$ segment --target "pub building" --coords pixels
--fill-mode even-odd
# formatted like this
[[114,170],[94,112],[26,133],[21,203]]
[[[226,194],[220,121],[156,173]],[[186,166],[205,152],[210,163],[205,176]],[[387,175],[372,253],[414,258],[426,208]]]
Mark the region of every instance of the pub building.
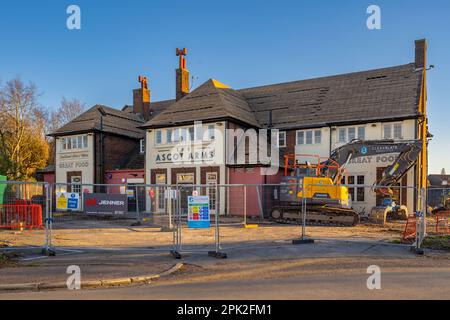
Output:
[[[255,149],[249,138],[227,140],[226,130],[277,129],[276,145],[282,158],[284,154],[307,154],[328,157],[332,150],[356,138],[366,140],[393,139],[397,140],[426,139],[428,135],[426,103],[427,40],[416,40],[414,62],[385,68],[242,89],[236,89],[211,78],[191,91],[186,63],[187,49],[177,50],[179,65],[176,71],[176,92],[174,100],[151,102],[147,79],[140,76],[141,88],[133,90],[133,105],[118,109],[96,105],[52,134],[57,140],[56,147],[55,182],[176,184],[185,186],[183,198],[195,189],[189,185],[242,184],[277,184],[285,173],[283,167],[275,175],[263,175],[268,165],[257,158],[256,162],[247,161]],[[349,191],[355,211],[368,213],[380,200],[366,186],[374,183],[386,167],[393,163],[396,154],[374,157],[364,157],[351,161],[347,167],[348,174],[345,182],[350,185]],[[227,192],[221,187],[219,196],[212,186],[199,191],[211,197],[211,211],[230,212],[233,197],[243,197],[240,193]],[[425,147],[417,165],[405,175],[400,185],[421,187],[426,185],[427,149]],[[254,189],[247,194],[247,215],[261,214],[261,195]],[[146,191],[146,210],[165,212],[165,196],[157,189],[156,206]],[[412,213],[417,199],[412,189],[405,190],[396,195]],[[246,162],[236,163],[234,158],[239,144],[244,144]],[[72,191],[83,192],[73,186]],[[218,195],[221,201],[216,203]]]

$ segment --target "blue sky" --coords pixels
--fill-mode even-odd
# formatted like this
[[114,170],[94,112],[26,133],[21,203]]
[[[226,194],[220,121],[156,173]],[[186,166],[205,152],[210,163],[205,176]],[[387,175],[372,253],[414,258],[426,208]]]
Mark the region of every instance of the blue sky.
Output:
[[[435,136],[430,145],[430,173],[439,173],[444,166],[450,174],[450,108],[448,96],[450,85],[450,0],[423,1],[413,0],[377,1],[304,1],[258,1],[248,0],[219,2],[210,0],[170,1],[57,0],[21,1],[1,0],[0,5],[0,81],[4,82],[16,76],[35,83],[42,94],[39,102],[49,108],[57,107],[62,97],[77,98],[89,106],[99,103],[119,108],[132,102],[132,89],[138,86],[137,75],[143,74],[148,76],[153,101],[173,98],[175,89],[176,47],[189,47],[188,68],[196,79],[195,86],[212,77],[235,88],[240,88],[390,66],[412,62],[414,58],[414,39],[427,38],[429,42],[429,63],[437,67],[430,72],[428,81],[430,130]],[[366,26],[366,9],[371,3],[381,6],[382,30],[369,31]],[[71,30],[66,29],[66,9],[71,3],[81,7],[82,30]]]

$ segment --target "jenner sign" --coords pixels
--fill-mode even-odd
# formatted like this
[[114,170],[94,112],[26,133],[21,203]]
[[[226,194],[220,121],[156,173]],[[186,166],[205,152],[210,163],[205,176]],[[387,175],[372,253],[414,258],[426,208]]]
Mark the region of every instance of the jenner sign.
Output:
[[114,194],[92,193],[84,193],[84,212],[87,214],[99,214],[104,215],[123,214],[128,211],[128,200],[126,194]]

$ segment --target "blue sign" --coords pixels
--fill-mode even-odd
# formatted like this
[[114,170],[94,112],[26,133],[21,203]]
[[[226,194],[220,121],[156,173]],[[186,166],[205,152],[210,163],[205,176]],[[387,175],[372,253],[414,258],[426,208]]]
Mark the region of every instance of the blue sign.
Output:
[[188,196],[188,228],[210,228],[210,221],[209,200],[209,196]]
[[362,155],[363,153],[363,155],[367,154],[368,150],[367,147],[363,146],[360,151]]

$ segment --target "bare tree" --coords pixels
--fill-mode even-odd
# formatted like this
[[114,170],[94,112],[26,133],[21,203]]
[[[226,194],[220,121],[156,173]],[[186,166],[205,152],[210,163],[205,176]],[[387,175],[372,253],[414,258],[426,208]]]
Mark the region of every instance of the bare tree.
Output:
[[[56,111],[51,112],[48,118],[47,128],[46,129],[48,134],[58,129],[71,121],[77,117],[86,110],[86,104],[82,103],[77,99],[73,99],[69,100],[63,97],[61,101],[60,105]],[[50,149],[49,164],[54,164],[55,160],[55,140],[52,138],[48,138],[48,141]]]
[[77,99],[73,99],[69,100],[63,97],[61,101],[60,105],[57,110],[52,112],[50,116],[50,120],[48,129],[50,132],[54,131],[73,120],[86,110],[86,104],[82,103]]
[[38,105],[36,89],[35,85],[31,83],[26,85],[18,78],[7,82],[5,86],[0,88],[0,133],[0,150],[1,154],[0,163],[0,172],[5,173],[10,179],[19,180],[23,180],[31,178],[35,171],[45,166],[48,158],[48,145],[45,138],[45,130],[46,116],[44,110]]

